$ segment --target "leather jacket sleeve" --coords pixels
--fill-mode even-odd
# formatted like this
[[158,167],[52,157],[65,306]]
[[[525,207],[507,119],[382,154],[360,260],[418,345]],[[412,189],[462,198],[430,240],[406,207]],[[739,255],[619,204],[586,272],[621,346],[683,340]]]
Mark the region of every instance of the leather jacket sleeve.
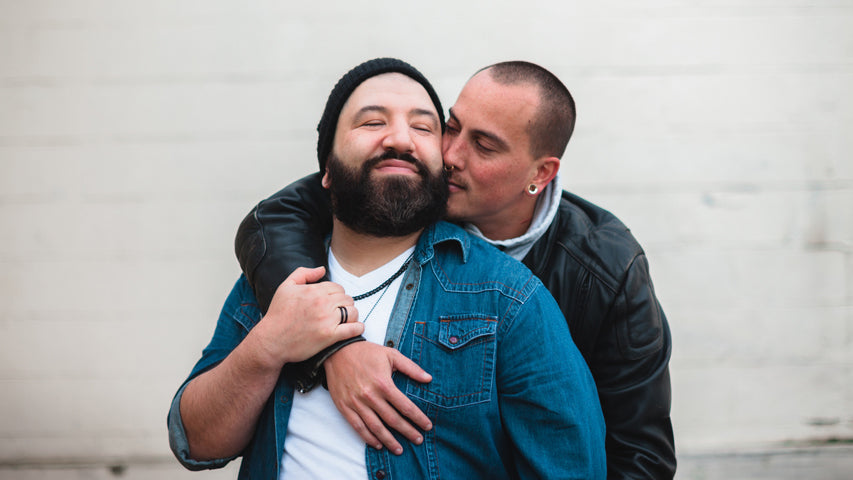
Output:
[[[256,296],[261,312],[265,314],[278,287],[296,268],[325,266],[327,261],[325,237],[331,232],[332,218],[329,194],[321,185],[322,173],[315,173],[302,178],[259,203],[241,222],[235,240],[235,251],[241,267]],[[284,365],[283,374],[299,391],[305,392],[324,382],[323,362],[336,351],[351,343],[365,340],[360,335],[332,345],[311,358],[302,362]]]
[[671,353],[671,338],[668,324],[654,292],[645,255],[636,257],[628,269],[604,323],[590,360],[607,426],[608,479],[670,479],[674,477],[676,466],[673,431],[670,418],[671,388],[668,366]]
[[296,268],[324,266],[326,262],[325,238],[331,232],[332,218],[329,194],[321,185],[322,173],[315,173],[300,179],[259,203],[241,222],[235,240],[235,251],[241,267],[255,294],[262,312],[266,313],[276,289]]

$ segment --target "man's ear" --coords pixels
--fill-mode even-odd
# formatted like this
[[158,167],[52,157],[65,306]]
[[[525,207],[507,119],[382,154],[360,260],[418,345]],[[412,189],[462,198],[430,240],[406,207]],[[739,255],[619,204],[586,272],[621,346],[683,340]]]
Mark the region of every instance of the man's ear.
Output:
[[560,165],[560,159],[556,157],[543,157],[537,161],[538,165],[534,176],[531,181],[531,183],[536,184],[541,189],[551,182],[558,172]]
[[329,189],[330,183],[328,171],[328,169],[326,169],[323,176],[321,180],[321,184],[324,188]]

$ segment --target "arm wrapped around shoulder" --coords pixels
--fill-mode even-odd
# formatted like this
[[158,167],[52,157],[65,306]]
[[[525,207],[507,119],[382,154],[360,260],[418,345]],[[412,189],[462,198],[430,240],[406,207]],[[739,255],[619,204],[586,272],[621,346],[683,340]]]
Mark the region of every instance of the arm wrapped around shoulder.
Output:
[[321,185],[321,173],[315,173],[293,183],[258,204],[241,222],[235,240],[235,252],[241,267],[255,294],[262,312],[266,312],[278,286],[298,267],[315,267],[326,265],[325,237],[331,232],[332,218],[329,194]]
[[[321,185],[322,173],[315,173],[296,181],[258,204],[241,222],[235,240],[235,252],[241,267],[257,299],[259,308],[265,314],[279,285],[298,267],[310,267],[325,266],[327,261],[325,238],[331,232],[332,224],[331,201],[328,191]],[[307,361],[285,365],[284,376],[299,390],[306,391],[324,381],[322,365],[326,358],[344,346],[364,339],[359,336],[332,345]]]

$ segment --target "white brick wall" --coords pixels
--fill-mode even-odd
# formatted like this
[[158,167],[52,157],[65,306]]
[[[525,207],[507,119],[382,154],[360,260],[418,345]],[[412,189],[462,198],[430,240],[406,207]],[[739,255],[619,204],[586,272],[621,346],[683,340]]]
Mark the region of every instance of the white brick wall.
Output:
[[853,5],[835,0],[520,2],[325,2],[324,6],[287,2],[49,0],[0,0],[0,299],[0,464],[41,461],[169,457],[164,421],[170,398],[209,338],[218,310],[239,271],[232,252],[233,234],[242,216],[255,202],[316,167],[314,129],[329,90],[343,71],[368,58],[390,54],[410,61],[431,78],[448,108],[471,72],[494,61],[519,58],[538,62],[556,72],[573,91],[579,106],[578,127],[563,163],[563,185],[620,215],[647,248],[657,289],[671,323],[675,344],[672,366],[675,428],[680,452],[722,451],[833,437],[853,438],[853,135]]

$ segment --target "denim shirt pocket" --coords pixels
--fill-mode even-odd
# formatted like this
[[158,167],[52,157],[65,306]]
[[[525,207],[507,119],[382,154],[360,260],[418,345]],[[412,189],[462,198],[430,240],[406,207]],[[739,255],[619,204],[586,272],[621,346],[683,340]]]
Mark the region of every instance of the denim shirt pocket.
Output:
[[433,376],[432,382],[424,384],[409,381],[407,385],[407,394],[439,407],[452,408],[490,401],[495,369],[497,318],[480,314],[458,314],[439,317],[438,321],[415,322],[412,357],[418,364]]

